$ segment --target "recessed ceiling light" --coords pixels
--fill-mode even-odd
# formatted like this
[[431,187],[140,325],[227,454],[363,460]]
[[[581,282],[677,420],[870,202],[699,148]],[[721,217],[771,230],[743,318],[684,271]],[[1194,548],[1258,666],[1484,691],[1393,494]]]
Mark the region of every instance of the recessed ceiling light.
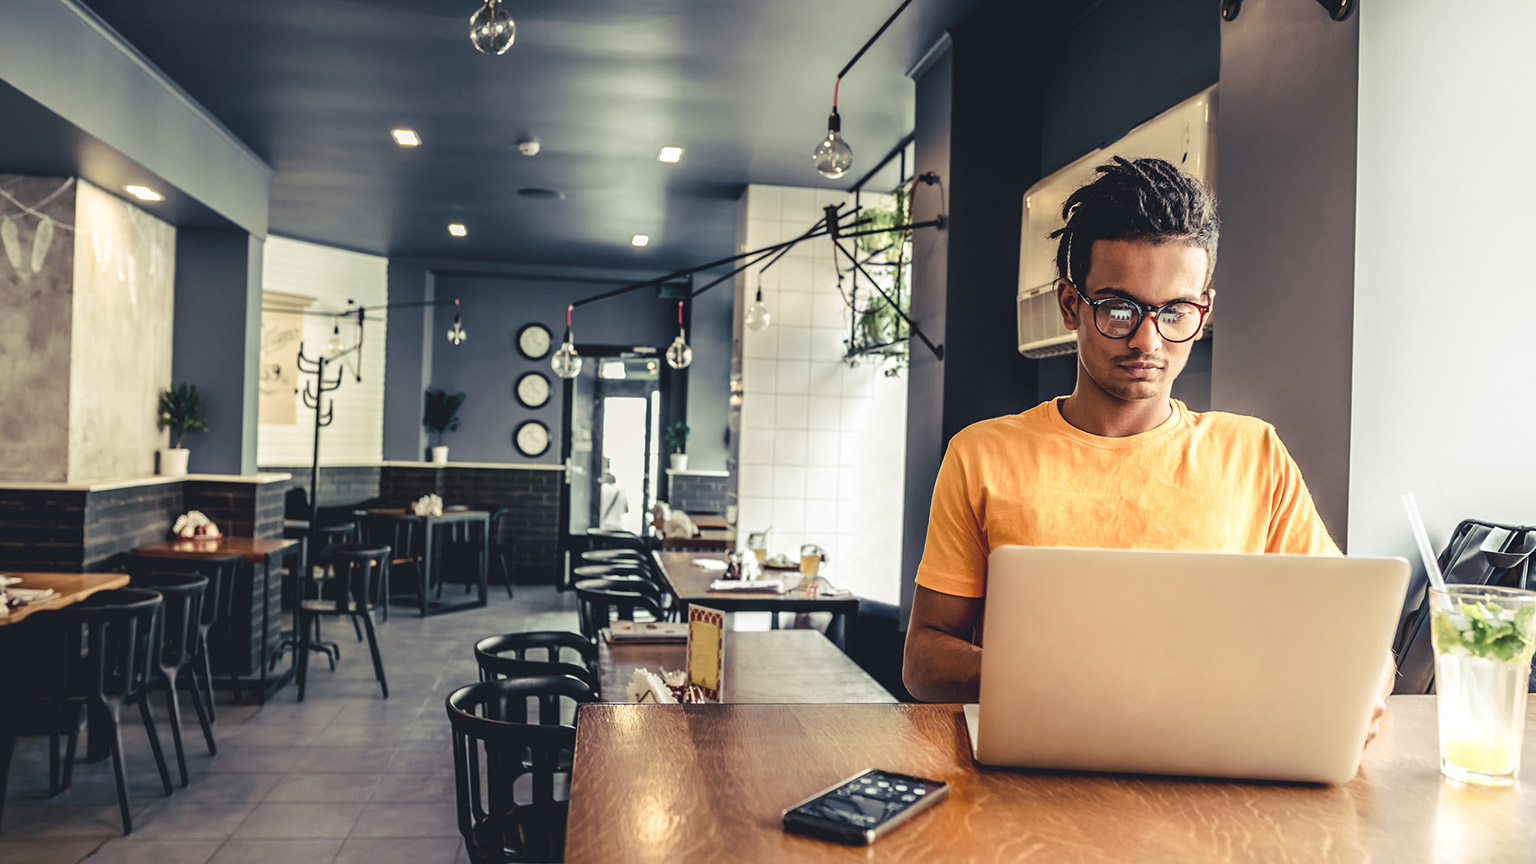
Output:
[[679,162],[684,152],[683,148],[675,146],[665,146],[661,148],[658,158],[662,163],[675,163]]
[[648,245],[650,237],[645,234],[634,234],[631,241],[633,247],[643,247]]
[[391,133],[397,144],[403,147],[414,147],[421,145],[421,140],[417,133],[413,130],[408,128],[395,128]]
[[461,223],[455,222],[448,225],[448,230],[449,234],[455,237],[465,237],[467,234],[467,229],[465,225]]
[[156,191],[148,187],[140,185],[129,185],[124,187],[125,191],[143,201],[154,202],[162,201],[165,197]]

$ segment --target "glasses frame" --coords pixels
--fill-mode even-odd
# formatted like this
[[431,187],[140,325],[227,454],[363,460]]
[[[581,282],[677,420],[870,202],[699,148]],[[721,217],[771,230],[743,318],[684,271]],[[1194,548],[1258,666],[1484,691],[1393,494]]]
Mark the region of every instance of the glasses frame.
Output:
[[[1158,306],[1148,305],[1127,297],[1115,296],[1096,299],[1090,297],[1078,286],[1070,280],[1065,280],[1074,289],[1082,301],[1092,309],[1092,313],[1089,317],[1093,320],[1095,328],[1104,338],[1116,340],[1129,340],[1139,331],[1149,312],[1152,313],[1154,328],[1161,340],[1173,344],[1180,344],[1194,340],[1203,332],[1206,318],[1212,306],[1209,302],[1202,304],[1186,299],[1175,300]],[[1181,339],[1171,339],[1162,333],[1157,316],[1161,311],[1173,305],[1181,303],[1193,306],[1200,311],[1200,320],[1194,332],[1188,337]],[[1129,332],[1123,336],[1113,336],[1104,332],[1097,319],[1097,310],[1102,304],[1117,301],[1130,304],[1137,310],[1137,318]]]

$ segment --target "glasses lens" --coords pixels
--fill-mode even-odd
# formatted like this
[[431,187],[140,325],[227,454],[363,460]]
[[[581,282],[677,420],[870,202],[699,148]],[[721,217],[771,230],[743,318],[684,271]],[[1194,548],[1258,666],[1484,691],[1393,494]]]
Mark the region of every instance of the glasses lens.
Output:
[[1168,341],[1177,342],[1187,341],[1195,336],[1201,324],[1201,311],[1195,304],[1184,302],[1175,302],[1163,308],[1157,315],[1157,327],[1162,338]]
[[1136,328],[1139,323],[1140,316],[1138,308],[1133,304],[1123,300],[1113,300],[1098,305],[1095,314],[1096,326],[1105,337],[1118,339],[1128,337]]
[[[1172,342],[1182,342],[1193,338],[1201,327],[1202,319],[1200,308],[1193,303],[1177,301],[1156,312],[1156,326],[1161,339]],[[1108,338],[1119,339],[1129,337],[1141,324],[1141,310],[1133,303],[1123,300],[1111,300],[1096,306],[1095,321],[1100,332]]]

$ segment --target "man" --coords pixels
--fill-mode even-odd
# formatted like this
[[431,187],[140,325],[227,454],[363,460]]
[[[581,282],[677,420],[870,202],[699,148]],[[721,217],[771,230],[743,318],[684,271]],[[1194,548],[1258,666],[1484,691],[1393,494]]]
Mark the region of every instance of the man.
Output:
[[974,701],[978,698],[982,634],[979,629],[990,550],[1001,545],[1061,546],[1338,554],[1296,466],[1270,424],[1254,418],[1217,412],[1195,413],[1169,394],[1214,307],[1213,275],[1219,230],[1213,199],[1204,186],[1161,159],[1116,159],[1098,168],[1096,179],[1070,195],[1063,208],[1064,226],[1050,236],[1059,238],[1057,298],[1065,326],[1076,332],[1078,367],[1074,392],[1016,415],[975,423],[952,438],[936,482],[924,555],[919,567],[904,660],[903,681],[914,696],[929,701]]

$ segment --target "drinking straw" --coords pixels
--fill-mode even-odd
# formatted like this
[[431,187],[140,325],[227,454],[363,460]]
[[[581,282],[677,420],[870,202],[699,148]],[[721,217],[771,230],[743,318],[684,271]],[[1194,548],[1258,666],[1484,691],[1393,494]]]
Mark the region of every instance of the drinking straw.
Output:
[[[1448,589],[1438,565],[1437,557],[1431,545],[1413,492],[1402,493],[1401,498],[1430,581],[1435,591],[1449,599]],[[1448,603],[1447,609],[1452,608]]]

